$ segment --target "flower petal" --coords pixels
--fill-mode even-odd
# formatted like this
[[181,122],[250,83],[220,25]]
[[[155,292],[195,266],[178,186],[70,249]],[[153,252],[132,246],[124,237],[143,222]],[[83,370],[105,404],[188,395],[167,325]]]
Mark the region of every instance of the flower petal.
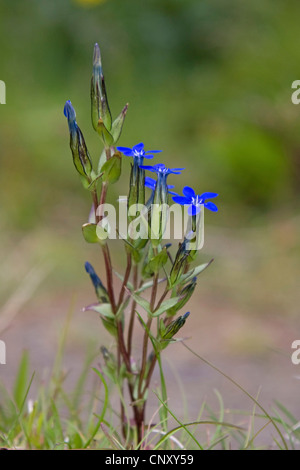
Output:
[[154,172],[158,171],[153,167],[155,166],[141,165],[140,164],[139,168],[153,172]]
[[199,196],[200,199],[204,200],[217,197],[219,195],[216,193],[210,192],[206,192],[200,195]]
[[153,190],[155,190],[156,185],[156,181],[152,178],[148,177],[145,177],[145,186]]
[[210,202],[206,202],[208,203],[204,203],[204,207],[205,207],[210,210],[216,212],[218,211],[218,208],[214,203]]
[[144,143],[140,142],[142,143],[136,144],[138,145],[133,146],[132,151],[141,152],[144,148]]
[[169,169],[169,173],[174,174],[180,174],[182,170],[186,169],[184,168],[171,168],[173,169]]
[[154,158],[154,155],[149,154],[145,153],[144,157],[148,159],[150,159]]
[[67,100],[64,107],[64,114],[68,119],[69,120],[75,120],[76,116],[75,110],[70,100]]
[[197,197],[196,196],[195,192],[191,187],[185,186],[182,191],[184,195],[185,196],[191,198]]
[[169,190],[169,185],[168,187],[168,193],[172,195],[173,196],[179,196],[178,193],[176,193],[172,191]]
[[186,197],[178,196],[174,196],[176,197],[172,197],[172,198],[174,202],[179,204],[182,205],[187,205],[191,204],[191,199]]
[[161,150],[150,150],[145,152],[146,154],[151,153],[159,153],[163,151]]
[[121,152],[126,156],[133,156],[133,152],[131,148],[125,147],[117,147],[117,150]]

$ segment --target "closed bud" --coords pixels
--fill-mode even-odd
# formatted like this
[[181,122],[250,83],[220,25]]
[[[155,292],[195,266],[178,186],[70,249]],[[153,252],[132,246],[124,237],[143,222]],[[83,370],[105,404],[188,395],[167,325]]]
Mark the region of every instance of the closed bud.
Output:
[[100,279],[96,273],[92,265],[88,262],[86,262],[85,265],[86,272],[90,275],[91,280],[94,286],[97,297],[100,303],[108,303],[109,301],[109,297],[106,289],[102,283]]
[[185,323],[188,316],[189,316],[190,312],[188,312],[181,316],[179,317],[175,320],[170,323],[166,328],[161,337],[163,342],[162,345],[162,349],[163,349],[168,345],[169,341],[173,339],[174,335],[182,328]]
[[170,316],[174,316],[178,311],[182,309],[189,300],[193,294],[197,283],[197,277],[194,277],[190,283],[188,284],[180,291],[178,295],[180,299],[176,305],[167,311],[167,315]]
[[188,240],[186,239],[185,238],[183,242],[179,244],[179,247],[170,273],[170,277],[169,281],[170,283],[170,287],[174,286],[180,278],[184,271],[187,265],[188,259],[190,252],[187,248],[187,244]]
[[95,130],[99,133],[98,127],[99,119],[101,118],[107,130],[110,131],[112,127],[112,119],[111,114],[108,103],[105,82],[102,67],[100,49],[97,42],[94,47],[93,64],[93,71],[91,83],[91,111],[92,123]]
[[73,161],[76,168],[80,175],[86,178],[90,181],[91,177],[92,169],[92,165],[91,161],[86,145],[83,135],[76,121],[76,114],[74,109],[70,101],[67,101],[64,108],[64,115],[67,117],[70,135],[70,146],[73,158]]
[[111,373],[115,372],[116,371],[117,363],[115,358],[113,354],[111,352],[110,353],[106,347],[102,346],[100,349],[106,366]]

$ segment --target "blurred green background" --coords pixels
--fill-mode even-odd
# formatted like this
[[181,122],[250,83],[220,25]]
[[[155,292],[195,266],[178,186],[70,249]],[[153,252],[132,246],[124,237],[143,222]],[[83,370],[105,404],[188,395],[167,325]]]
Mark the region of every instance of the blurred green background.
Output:
[[[84,300],[93,300],[93,293],[83,268],[84,261],[95,257],[94,247],[87,246],[82,239],[81,226],[87,219],[90,206],[89,195],[82,189],[71,159],[67,126],[63,113],[64,101],[71,99],[91,153],[96,160],[99,155],[100,143],[91,126],[89,92],[94,42],[100,43],[111,111],[115,117],[128,101],[130,105],[120,144],[129,147],[143,140],[148,149],[163,149],[163,162],[170,166],[186,166],[185,172],[171,181],[179,192],[185,184],[195,187],[199,192],[218,191],[219,214],[206,213],[206,239],[202,259],[215,258],[215,262],[202,278],[194,303],[194,313],[203,319],[200,329],[205,327],[206,318],[215,318],[214,327],[225,321],[227,312],[229,334],[220,341],[231,354],[241,353],[265,358],[275,349],[289,357],[291,343],[297,336],[300,296],[299,288],[300,232],[299,206],[300,178],[300,108],[291,103],[292,82],[300,78],[299,23],[300,3],[295,0],[253,0],[247,3],[236,0],[104,0],[26,0],[0,0],[0,79],[5,81],[7,89],[6,105],[0,105],[0,170],[1,295],[5,310],[33,267],[50,265],[50,270],[31,301],[25,295],[23,311],[38,310],[45,313],[64,311],[73,292],[82,291]],[[110,198],[114,201],[119,194],[126,194],[129,161],[124,161],[124,177]],[[246,318],[244,322],[238,330],[236,318]],[[95,264],[101,273],[100,255]]]

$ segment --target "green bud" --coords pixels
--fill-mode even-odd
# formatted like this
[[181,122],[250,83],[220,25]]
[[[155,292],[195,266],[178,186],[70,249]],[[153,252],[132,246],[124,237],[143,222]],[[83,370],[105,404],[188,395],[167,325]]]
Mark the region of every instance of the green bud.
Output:
[[190,283],[181,290],[178,295],[180,299],[176,305],[167,311],[167,315],[170,316],[174,316],[178,311],[182,309],[189,300],[193,294],[197,283],[197,277],[194,277],[191,283]]
[[112,119],[111,114],[108,103],[105,82],[102,67],[100,49],[97,42],[94,47],[93,64],[93,71],[91,83],[91,109],[92,123],[94,128],[98,133],[99,121],[101,118],[104,124],[104,125],[109,132],[112,127]]
[[185,323],[188,316],[189,316],[190,312],[188,312],[184,314],[185,315],[179,317],[168,325],[162,335],[161,334],[162,344],[161,346],[163,350],[169,343],[173,338],[174,335],[182,328]]
[[92,165],[88,150],[82,133],[76,121],[76,114],[74,109],[70,101],[67,101],[64,108],[64,113],[68,120],[68,123],[70,135],[70,146],[73,158],[73,161],[76,168],[80,175],[86,178],[90,181],[92,172]]
[[113,373],[116,371],[117,365],[116,359],[112,353],[108,351],[106,347],[102,346],[100,349],[106,366],[108,370],[112,373]]
[[187,265],[188,259],[190,252],[189,250],[186,250],[186,246],[187,240],[184,240],[183,242],[179,244],[179,246],[175,259],[174,263],[171,270],[170,275],[169,281],[170,287],[172,287],[177,283],[184,271]]

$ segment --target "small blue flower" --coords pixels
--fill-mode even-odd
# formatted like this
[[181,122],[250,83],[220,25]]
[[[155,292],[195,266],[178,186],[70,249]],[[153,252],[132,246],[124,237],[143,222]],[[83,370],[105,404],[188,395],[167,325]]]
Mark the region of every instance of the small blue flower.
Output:
[[184,168],[174,168],[172,169],[168,168],[163,164],[157,164],[152,166],[142,165],[139,168],[143,170],[148,170],[157,174],[157,181],[155,186],[154,197],[154,204],[167,204],[167,201],[169,189],[167,183],[167,178],[169,174],[180,174]]
[[206,202],[206,200],[217,197],[218,193],[206,192],[200,195],[196,195],[195,191],[187,186],[183,188],[183,192],[184,196],[176,196],[172,197],[173,201],[179,204],[184,205],[189,205],[188,210],[188,214],[193,216],[199,213],[201,209],[201,205],[214,212],[218,211],[217,207],[214,203],[210,202]]
[[163,164],[158,164],[151,166],[145,165],[141,165],[140,168],[153,172],[157,173],[158,177],[159,176],[163,175],[166,176],[170,174],[181,174],[181,171],[185,169],[183,168],[174,168],[172,169],[168,168]]
[[[149,188],[154,192],[155,190],[157,181],[152,178],[148,177],[145,177],[145,186]],[[169,190],[174,188],[174,185],[167,185],[169,195],[170,194],[176,196],[178,196],[178,194],[172,191]]]
[[135,161],[137,161],[138,165],[140,166],[143,162],[143,158],[151,159],[154,157],[153,153],[159,153],[162,151],[160,150],[155,150],[145,151],[144,149],[144,145],[143,143],[139,143],[131,148],[127,147],[122,147],[118,146],[117,149],[118,150],[124,154],[125,156],[129,156],[133,157]]

